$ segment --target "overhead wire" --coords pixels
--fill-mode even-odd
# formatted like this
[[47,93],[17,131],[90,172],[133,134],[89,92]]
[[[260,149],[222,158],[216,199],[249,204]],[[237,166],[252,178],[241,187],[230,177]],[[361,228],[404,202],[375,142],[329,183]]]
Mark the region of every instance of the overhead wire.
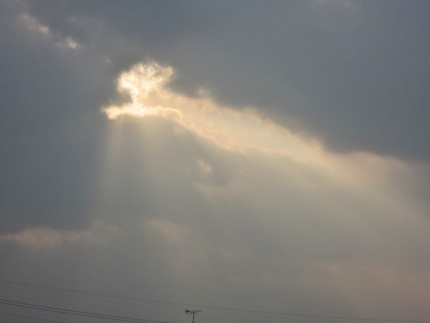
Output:
[[48,306],[22,302],[4,299],[0,299],[0,304],[7,305],[24,308],[56,313],[72,315],[77,316],[95,318],[121,322],[144,323],[172,323],[172,322],[153,320],[136,318],[121,316],[112,315],[92,312],[82,311]]
[[[182,306],[190,306],[209,309],[258,314],[277,315],[294,317],[313,318],[324,319],[345,320],[356,321],[379,322],[408,323],[430,323],[430,321],[420,320],[396,319],[390,319],[366,317],[342,316],[335,316],[311,314],[295,313],[258,310],[254,308],[254,310],[229,307],[212,306],[199,304],[184,303],[168,301],[158,300],[117,295],[84,291],[79,290],[48,286],[34,284],[1,279],[0,282],[12,284],[59,291],[103,297],[117,299],[129,300],[146,302]],[[144,321],[147,322],[155,322],[160,323],[160,321]],[[171,323],[169,322],[162,322],[165,323]]]
[[27,316],[15,314],[9,313],[4,313],[0,312],[0,317],[3,316],[13,317],[18,318],[22,318],[37,321],[49,323],[66,323],[64,322],[55,320],[40,318]]

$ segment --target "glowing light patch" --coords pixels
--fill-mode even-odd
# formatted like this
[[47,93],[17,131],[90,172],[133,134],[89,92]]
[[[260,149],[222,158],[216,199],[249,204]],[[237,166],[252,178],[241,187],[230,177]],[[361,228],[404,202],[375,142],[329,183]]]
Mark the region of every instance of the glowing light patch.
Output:
[[208,138],[225,148],[243,151],[250,148],[286,154],[303,159],[314,159],[316,153],[320,153],[319,143],[306,142],[286,129],[279,126],[269,120],[261,118],[252,107],[240,111],[222,106],[214,102],[206,90],[199,90],[199,97],[190,97],[173,91],[167,86],[175,74],[173,68],[162,66],[154,62],[143,64],[137,64],[128,71],[121,74],[117,81],[118,91],[129,96],[131,102],[121,105],[112,105],[102,109],[108,118],[113,120],[123,116],[136,117],[143,117],[151,115],[172,119],[179,124],[203,137]]
[[154,115],[166,117],[170,117],[174,119],[180,118],[180,114],[177,110],[160,107],[145,107],[141,105],[134,105],[130,104],[132,105],[127,105],[120,108],[118,107],[112,107],[106,110],[105,112],[108,118],[112,120],[118,118],[122,116],[145,117],[145,116]]
[[[247,153],[254,150],[268,154],[276,154],[284,157],[309,171],[319,174],[321,180],[308,182],[305,178],[297,179],[297,184],[312,190],[324,190],[327,186],[334,185],[346,188],[358,196],[367,197],[373,204],[396,205],[392,200],[380,192],[387,191],[395,194],[393,185],[384,185],[392,172],[405,167],[396,160],[358,152],[345,155],[334,154],[325,150],[317,140],[306,139],[276,124],[268,119],[264,119],[251,107],[243,110],[239,110],[220,105],[211,98],[208,90],[201,90],[196,98],[175,92],[167,86],[176,74],[173,68],[160,65],[154,62],[136,65],[120,75],[117,81],[118,91],[130,96],[130,102],[120,105],[113,105],[103,108],[102,111],[111,121],[123,117],[143,118],[149,116],[154,116],[171,119],[184,128],[212,141],[222,148]],[[210,165],[201,160],[197,161],[202,177],[210,176],[213,170]],[[286,171],[284,163],[278,164],[274,161],[273,167],[279,170],[283,175]],[[371,183],[375,189],[369,189],[369,183]]]
[[169,83],[173,75],[173,69],[170,67],[164,67],[154,62],[146,64],[140,64],[136,65],[128,72],[123,73],[118,80],[118,84],[119,90],[128,92],[132,95],[133,103],[137,99],[139,94],[146,95],[153,91],[161,90],[165,84]]
[[153,115],[180,120],[181,114],[178,110],[166,107],[148,104],[151,98],[154,94],[163,90],[164,85],[170,81],[173,74],[173,69],[169,67],[165,68],[155,63],[148,64],[138,64],[128,72],[122,73],[117,82],[118,91],[129,95],[131,99],[131,103],[120,107],[116,106],[110,106],[102,110],[110,120],[116,119],[122,116],[144,117],[149,115]]

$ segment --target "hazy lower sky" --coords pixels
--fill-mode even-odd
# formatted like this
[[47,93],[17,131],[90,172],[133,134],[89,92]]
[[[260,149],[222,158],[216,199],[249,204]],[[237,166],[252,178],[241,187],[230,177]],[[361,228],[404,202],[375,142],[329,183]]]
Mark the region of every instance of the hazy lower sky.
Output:
[[101,322],[105,320],[15,306],[16,302],[172,323],[192,322],[185,309],[201,309],[195,323],[245,323],[256,322],[327,323],[372,322],[376,320],[429,321],[430,302],[430,1],[365,1],[343,0],[261,1],[3,0],[0,4],[0,321],[26,323],[37,317],[47,322]]

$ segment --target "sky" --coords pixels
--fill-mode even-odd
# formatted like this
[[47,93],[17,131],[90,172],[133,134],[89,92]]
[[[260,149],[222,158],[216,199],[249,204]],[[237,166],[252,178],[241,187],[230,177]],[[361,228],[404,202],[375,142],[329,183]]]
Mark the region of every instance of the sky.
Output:
[[188,323],[193,319],[184,310],[204,310],[195,315],[195,323],[246,322],[336,323],[393,321],[398,322],[427,322],[430,314],[430,42],[430,1],[301,0],[277,1],[3,0],[0,4],[0,308],[1,322],[113,322],[126,317],[159,323]]

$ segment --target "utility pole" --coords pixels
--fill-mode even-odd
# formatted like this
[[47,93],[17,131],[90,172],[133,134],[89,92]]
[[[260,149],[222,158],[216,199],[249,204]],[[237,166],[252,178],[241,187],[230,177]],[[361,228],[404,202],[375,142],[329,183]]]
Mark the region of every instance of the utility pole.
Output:
[[203,310],[190,310],[186,309],[185,312],[187,314],[192,315],[192,323],[194,323],[195,314],[202,311]]

